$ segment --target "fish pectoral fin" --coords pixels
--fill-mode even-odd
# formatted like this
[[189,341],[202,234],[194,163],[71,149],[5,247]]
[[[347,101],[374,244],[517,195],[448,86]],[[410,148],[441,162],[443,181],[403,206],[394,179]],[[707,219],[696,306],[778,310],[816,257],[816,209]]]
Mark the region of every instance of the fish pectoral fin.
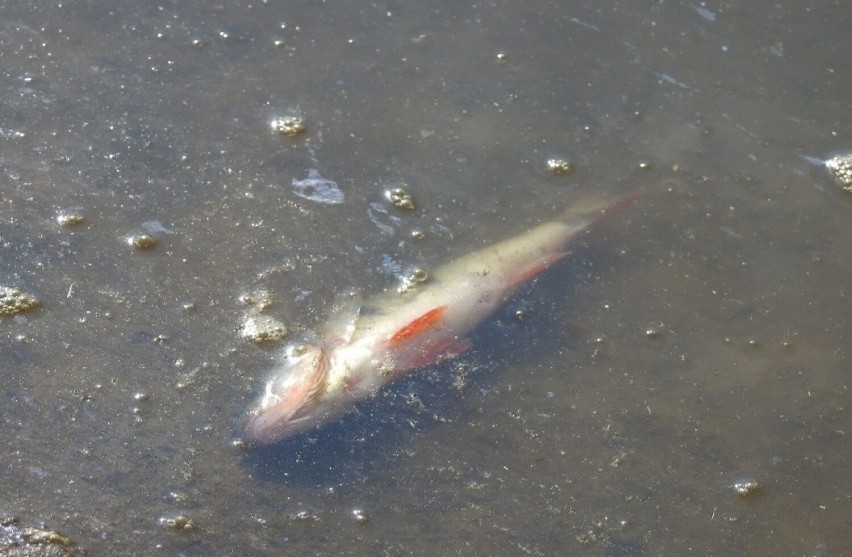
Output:
[[466,338],[446,338],[432,342],[411,358],[406,367],[409,369],[424,367],[438,363],[445,360],[454,358],[460,355],[469,349],[472,345],[471,341]]
[[512,288],[517,287],[533,278],[548,268],[556,262],[567,256],[569,252],[565,251],[560,251],[544,255],[533,263],[513,270],[508,277],[508,281]]
[[323,330],[323,337],[337,343],[346,343],[351,339],[355,329],[355,323],[360,315],[362,303],[362,297],[359,291],[350,290],[338,295],[335,300]]
[[437,355],[436,362],[441,360],[454,358],[459,356],[471,348],[472,342],[466,338],[456,338],[444,344],[441,351]]

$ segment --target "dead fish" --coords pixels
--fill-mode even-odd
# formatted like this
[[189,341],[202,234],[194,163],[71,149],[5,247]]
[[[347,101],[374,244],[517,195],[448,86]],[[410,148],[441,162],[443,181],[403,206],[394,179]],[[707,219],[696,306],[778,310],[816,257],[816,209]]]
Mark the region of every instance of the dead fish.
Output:
[[642,193],[633,193],[614,201],[588,197],[576,203],[557,219],[537,226],[522,234],[457,259],[436,269],[427,282],[405,293],[382,293],[361,306],[358,296],[351,296],[330,317],[318,341],[288,347],[281,362],[265,385],[263,393],[241,420],[240,430],[244,440],[253,443],[273,443],[318,427],[338,418],[355,404],[368,398],[384,386],[407,372],[459,355],[471,345],[466,335],[484,321],[522,285],[567,255],[566,246],[572,238],[605,215],[638,199]]

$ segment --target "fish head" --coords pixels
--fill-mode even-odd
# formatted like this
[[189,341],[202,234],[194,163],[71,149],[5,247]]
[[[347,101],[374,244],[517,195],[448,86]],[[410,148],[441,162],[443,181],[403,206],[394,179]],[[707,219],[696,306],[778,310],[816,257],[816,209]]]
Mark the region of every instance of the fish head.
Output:
[[305,431],[325,421],[324,417],[328,412],[324,399],[328,386],[329,359],[326,350],[319,346],[307,344],[300,344],[287,347],[281,365],[275,369],[255,405],[248,411],[241,424],[242,433],[247,441],[258,443],[273,443]]

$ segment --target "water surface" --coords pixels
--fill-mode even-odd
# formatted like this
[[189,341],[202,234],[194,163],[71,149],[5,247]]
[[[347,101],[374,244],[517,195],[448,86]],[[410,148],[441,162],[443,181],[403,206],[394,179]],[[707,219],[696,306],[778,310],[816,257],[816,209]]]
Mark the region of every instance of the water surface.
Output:
[[[60,530],[92,554],[389,554],[530,555],[841,554],[850,542],[848,387],[852,201],[813,160],[852,149],[848,18],[842,2],[603,2],[374,3],[260,2],[189,4],[13,2],[0,14],[0,284],[23,288],[43,302],[40,309],[0,320],[1,463],[0,512]],[[334,425],[276,446],[248,451],[232,445],[233,425],[262,384],[282,343],[259,347],[239,335],[248,312],[244,294],[270,293],[269,315],[286,325],[293,340],[322,322],[336,295],[354,286],[368,293],[394,286],[402,269],[435,265],[547,219],[582,194],[616,195],[646,189],[642,203],[602,223],[573,246],[572,256],[519,294],[474,336],[475,348],[461,358],[403,380]],[[398,211],[383,192],[402,185],[413,194],[416,211]],[[304,118],[305,132],[285,138],[269,125],[285,115]],[[546,165],[554,157],[571,161],[573,173],[555,176]],[[127,241],[141,233],[154,237],[154,249],[134,249]],[[82,225],[61,225],[60,214],[83,215]]]

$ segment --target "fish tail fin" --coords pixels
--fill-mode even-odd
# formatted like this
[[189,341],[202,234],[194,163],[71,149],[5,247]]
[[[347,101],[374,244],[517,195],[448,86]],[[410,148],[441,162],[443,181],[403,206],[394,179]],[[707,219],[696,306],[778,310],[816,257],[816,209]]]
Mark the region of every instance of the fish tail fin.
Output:
[[562,213],[559,220],[567,224],[583,223],[583,226],[592,224],[609,214],[622,209],[641,199],[646,193],[642,190],[638,190],[627,194],[614,200],[601,198],[594,195],[590,195],[582,197]]

